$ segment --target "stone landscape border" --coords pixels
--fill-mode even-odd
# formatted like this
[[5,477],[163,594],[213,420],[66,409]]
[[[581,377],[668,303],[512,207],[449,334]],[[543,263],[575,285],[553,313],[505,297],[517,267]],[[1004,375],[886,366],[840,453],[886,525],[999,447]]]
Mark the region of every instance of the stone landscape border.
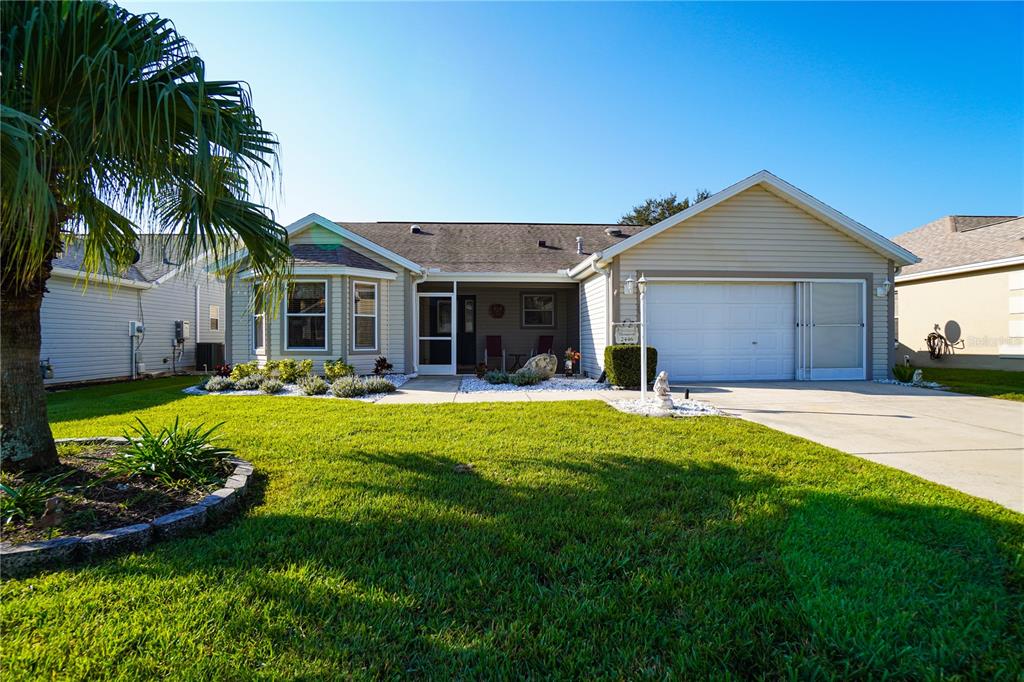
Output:
[[[161,516],[151,521],[97,532],[84,536],[63,536],[44,541],[36,541],[19,544],[0,543],[0,580],[12,577],[24,577],[42,569],[61,567],[87,560],[138,550],[160,541],[177,537],[208,525],[218,524],[236,512],[250,485],[255,470],[250,462],[236,458],[229,458],[234,468],[223,487],[213,492],[194,505]],[[125,437],[57,438],[56,443],[99,444],[123,444],[128,441]]]

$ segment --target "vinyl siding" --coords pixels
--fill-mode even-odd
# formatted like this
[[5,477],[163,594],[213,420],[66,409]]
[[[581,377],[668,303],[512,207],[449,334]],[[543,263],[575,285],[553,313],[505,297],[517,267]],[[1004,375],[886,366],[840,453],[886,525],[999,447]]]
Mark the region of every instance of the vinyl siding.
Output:
[[[885,257],[824,223],[798,207],[759,187],[754,187],[624,252],[618,257],[622,280],[644,271],[720,271],[723,276],[742,276],[744,272],[777,272],[788,276],[803,272],[826,273],[862,273],[871,275],[872,338],[870,342],[873,378],[885,378],[888,372],[889,356],[888,320],[890,313],[888,299],[873,296],[873,289],[888,277],[888,262]],[[621,302],[620,319],[637,318],[637,298],[623,296]]]
[[[54,377],[44,383],[52,384],[122,378],[131,376],[131,347],[127,327],[132,319],[144,321],[146,331],[137,352],[137,361],[145,364],[145,372],[169,372],[173,369],[193,369],[195,364],[195,344],[198,331],[201,341],[223,341],[223,330],[215,334],[209,330],[208,305],[212,303],[221,307],[222,325],[226,325],[224,282],[205,275],[186,273],[146,290],[113,286],[95,282],[84,288],[72,278],[54,277],[49,280],[41,311],[41,360],[49,359],[54,369]],[[180,319],[190,321],[191,333],[180,357],[173,356],[174,321]],[[196,285],[200,288],[200,320],[196,318]]]
[[598,377],[603,370],[603,355],[607,340],[607,303],[608,279],[603,275],[596,275],[583,282],[580,291],[580,341],[581,363],[583,372],[590,377]]

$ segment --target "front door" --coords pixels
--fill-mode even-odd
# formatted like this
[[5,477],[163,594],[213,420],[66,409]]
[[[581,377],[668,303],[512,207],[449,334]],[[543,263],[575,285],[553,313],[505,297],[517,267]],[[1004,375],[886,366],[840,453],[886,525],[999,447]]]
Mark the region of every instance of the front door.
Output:
[[418,297],[417,318],[418,333],[417,346],[417,363],[418,371],[423,374],[444,374],[449,375],[455,373],[455,363],[453,318],[454,294],[448,293],[419,293]]
[[475,319],[476,295],[458,295],[457,300],[458,309],[456,341],[457,355],[457,365],[475,368],[478,361],[477,356],[476,329]]

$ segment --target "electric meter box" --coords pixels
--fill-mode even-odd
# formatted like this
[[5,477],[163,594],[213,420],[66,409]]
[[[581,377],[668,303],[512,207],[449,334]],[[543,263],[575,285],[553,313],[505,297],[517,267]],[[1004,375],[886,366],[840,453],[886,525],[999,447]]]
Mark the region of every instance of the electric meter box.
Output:
[[190,321],[186,320],[177,320],[174,323],[175,337],[176,343],[181,343],[190,338]]

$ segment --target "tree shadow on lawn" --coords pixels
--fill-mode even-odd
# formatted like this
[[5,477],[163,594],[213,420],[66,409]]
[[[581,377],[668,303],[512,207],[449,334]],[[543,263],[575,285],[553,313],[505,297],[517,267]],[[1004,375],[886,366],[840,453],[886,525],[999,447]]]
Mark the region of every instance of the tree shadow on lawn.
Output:
[[[306,669],[393,675],[630,677],[692,675],[776,676],[783,674],[846,676],[958,674],[989,676],[1013,670],[1013,653],[1022,642],[1019,582],[1010,584],[1010,567],[994,544],[992,522],[951,508],[898,504],[831,494],[784,492],[775,479],[722,466],[623,456],[568,463],[546,460],[525,462],[529,476],[483,462],[473,474],[456,473],[454,460],[425,453],[351,455],[368,474],[356,480],[323,472],[318,483],[332,498],[299,495],[292,505],[304,513],[253,513],[213,535],[160,545],[148,554],[82,570],[116,580],[146,578],[163,585],[188,575],[222,595],[212,603],[227,603],[216,632],[227,639],[214,648],[240,646],[255,630],[275,653]],[[273,672],[275,662],[250,655],[247,662]],[[225,651],[234,666],[240,651]]]
[[127,414],[188,399],[189,395],[182,392],[184,388],[198,383],[201,377],[191,375],[123,382],[59,390],[48,394],[47,399],[48,420],[55,425],[61,423],[121,414]]

